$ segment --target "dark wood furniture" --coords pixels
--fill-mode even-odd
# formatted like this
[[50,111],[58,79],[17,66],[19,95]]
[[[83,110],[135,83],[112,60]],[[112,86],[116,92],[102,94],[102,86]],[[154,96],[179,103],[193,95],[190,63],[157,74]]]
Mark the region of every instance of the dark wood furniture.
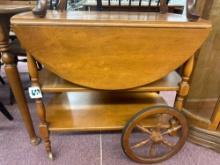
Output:
[[[46,1],[41,0],[39,5],[34,9],[34,14],[30,13],[15,16],[11,19],[13,28],[24,47],[28,52],[28,65],[33,87],[37,87],[43,92],[53,93],[54,97],[46,105],[41,97],[36,98],[36,109],[40,119],[40,130],[49,158],[53,159],[49,131],[87,131],[120,130],[124,128],[122,139],[122,146],[124,151],[132,160],[143,163],[151,163],[161,161],[174,155],[183,145],[186,139],[188,127],[185,118],[180,112],[183,108],[183,103],[189,91],[189,80],[194,64],[194,53],[201,45],[207,37],[211,27],[207,21],[194,19],[194,23],[190,21],[183,15],[154,13],[120,12],[61,12],[45,11]],[[174,108],[168,107],[161,96],[155,92],[165,90],[177,91],[177,95]],[[148,139],[132,145],[129,144],[134,129],[140,130]],[[138,155],[132,151],[149,142],[152,144],[148,147],[148,154],[143,156]],[[169,148],[160,155],[154,149],[161,143]],[[182,78],[172,71],[183,64],[183,70]],[[38,72],[36,64],[36,60],[44,65],[44,70]],[[175,144],[163,137],[168,136],[172,138],[177,138]],[[45,17],[41,19],[35,17]],[[61,62],[58,66],[57,61]]]
[[16,65],[16,56],[14,56],[10,54],[9,45],[9,38],[10,22],[10,18],[14,15],[18,13],[31,10],[32,7],[28,6],[30,5],[19,5],[15,4],[11,5],[7,3],[7,5],[5,1],[0,3],[0,50],[2,59],[5,65],[5,69],[10,86],[13,92],[21,114],[26,128],[32,144],[37,144],[39,143],[39,139],[36,135],[33,127],[32,122],[27,104],[22,86],[19,75]]
[[0,102],[0,112],[9,120],[13,120],[13,118],[4,105]]
[[[92,11],[96,10],[101,11],[124,11],[143,12],[159,12],[160,10],[160,0],[157,2],[151,0],[147,1],[138,0],[132,1],[131,0],[125,1],[120,0],[116,1],[108,0],[95,0],[97,1],[93,1],[89,2],[88,0],[85,4],[82,5],[84,6],[86,10],[90,10]],[[169,1],[171,0],[166,0],[164,1],[162,0],[162,3],[166,3],[168,6],[168,7],[163,10],[167,10],[172,13],[179,13],[179,14],[183,12],[184,6],[180,5],[174,5],[176,6],[170,5],[169,5]]]
[[[185,8],[187,18],[191,21],[196,21],[199,17],[198,12],[197,14],[196,8],[197,0],[186,0],[186,10]],[[34,15],[39,17],[43,17],[47,14],[46,13],[48,6],[48,2],[47,0],[37,0],[37,4],[33,11]],[[129,9],[125,6],[121,5],[112,6],[110,5],[107,7],[108,11],[114,11],[112,10],[118,11],[135,11],[140,12],[142,11],[141,7],[142,8],[140,4],[137,9],[135,6],[129,5],[130,10],[126,10]],[[49,1],[50,3],[50,8],[53,9],[61,10],[62,11],[66,10],[67,6],[67,0],[55,0],[56,3],[53,4],[52,1]],[[156,7],[158,8],[155,11],[163,13],[169,12],[169,0],[159,0],[159,2]],[[101,11],[105,10],[105,6],[102,5],[102,0],[97,0],[96,9],[97,10]],[[154,10],[151,9],[151,4],[148,4],[146,7],[150,9],[147,11],[154,11]],[[182,7],[180,11],[181,12],[176,12],[178,13],[182,13]],[[175,13],[175,10],[170,11],[173,12]],[[141,2],[141,1],[142,0],[138,1]],[[158,7],[158,5],[159,6],[159,10]],[[134,10],[132,9],[133,7],[134,9]]]

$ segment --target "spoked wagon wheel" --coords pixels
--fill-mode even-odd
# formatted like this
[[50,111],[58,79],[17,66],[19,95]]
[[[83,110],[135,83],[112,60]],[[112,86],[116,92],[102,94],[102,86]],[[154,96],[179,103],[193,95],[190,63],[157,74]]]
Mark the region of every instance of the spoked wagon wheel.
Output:
[[121,141],[123,150],[126,155],[133,160],[140,163],[154,163],[162,161],[167,159],[174,155],[181,149],[185,142],[188,134],[188,127],[187,122],[184,116],[179,112],[173,108],[168,106],[154,106],[145,109],[136,114],[127,124],[124,128]]

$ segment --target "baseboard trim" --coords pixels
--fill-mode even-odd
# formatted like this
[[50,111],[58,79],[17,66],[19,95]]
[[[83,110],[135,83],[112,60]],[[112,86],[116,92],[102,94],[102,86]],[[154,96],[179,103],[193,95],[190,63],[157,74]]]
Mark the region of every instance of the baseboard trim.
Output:
[[189,135],[188,140],[191,142],[213,150],[220,153],[220,132],[216,131],[211,131],[207,130],[192,126],[193,127],[190,127]]

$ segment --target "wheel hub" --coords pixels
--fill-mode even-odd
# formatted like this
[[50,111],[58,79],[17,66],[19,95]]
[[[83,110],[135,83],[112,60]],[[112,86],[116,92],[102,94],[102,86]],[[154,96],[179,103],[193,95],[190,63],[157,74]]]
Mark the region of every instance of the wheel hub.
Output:
[[158,143],[162,142],[163,138],[163,137],[159,131],[152,131],[152,133],[150,137],[151,139],[154,143]]

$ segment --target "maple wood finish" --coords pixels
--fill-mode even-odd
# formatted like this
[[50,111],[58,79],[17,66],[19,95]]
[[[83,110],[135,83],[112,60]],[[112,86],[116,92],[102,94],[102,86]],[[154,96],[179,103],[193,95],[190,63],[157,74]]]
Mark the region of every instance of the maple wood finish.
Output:
[[[46,120],[46,112],[45,107],[43,103],[41,98],[35,100],[36,106],[36,110],[38,115],[40,119],[40,121],[39,128],[41,137],[44,141],[46,150],[48,153],[48,157],[51,159],[53,159],[53,156],[51,152],[51,146],[49,138],[48,124]],[[37,65],[33,58],[29,55],[27,55],[28,63],[29,72],[31,77],[32,85],[33,86],[40,86],[39,82],[38,81],[38,72]]]
[[[41,90],[44,92],[59,92],[78,91],[86,91],[90,90],[91,91],[92,89],[82,87],[78,85],[74,85],[74,84],[67,81],[61,78],[47,70],[44,69],[39,72],[39,81],[41,85]],[[159,80],[141,87],[136,88],[128,90],[128,92],[134,91],[135,92],[142,92],[140,91],[148,92],[167,91],[178,91],[179,87],[178,85],[181,80],[181,77],[174,71],[173,71],[166,76]]]
[[[42,19],[36,18],[31,12],[14,16],[11,20],[13,28],[21,42],[22,46],[29,52],[28,57],[28,65],[33,87],[34,86],[40,87],[42,91],[55,93],[58,92],[48,104],[44,106],[42,98],[36,99],[36,107],[40,120],[40,132],[42,137],[45,142],[45,146],[49,157],[53,158],[49,137],[49,131],[89,131],[112,130],[122,129],[123,127],[135,113],[146,107],[152,108],[155,105],[164,105],[165,103],[161,97],[156,93],[159,90],[173,90],[179,92],[174,106],[180,111],[183,109],[182,104],[189,89],[189,78],[191,74],[193,66],[193,54],[201,45],[208,35],[211,25],[206,21],[201,19],[195,22],[189,22],[185,16],[174,14],[146,13],[110,12],[56,12],[48,11],[46,17]],[[170,111],[168,106],[164,106],[165,111],[159,112],[169,112],[173,119],[169,122],[168,126],[171,127],[179,123],[184,131],[188,126],[182,119],[180,112],[176,111]],[[156,162],[167,158],[177,152],[185,142],[184,138],[174,146],[179,146],[179,148],[171,147],[172,154],[167,154],[163,157],[159,156]],[[184,64],[184,71],[181,79],[172,71]],[[158,120],[154,118],[150,118],[144,125],[144,127],[155,126]],[[43,64],[47,71],[38,72],[36,64],[36,60]],[[166,129],[173,136],[177,135],[176,127],[170,131],[167,126],[162,124],[161,128]],[[152,142],[161,143],[161,140],[155,140],[162,135],[157,130]],[[183,132],[183,137],[187,137],[187,130]],[[141,161],[133,159],[131,154],[127,155],[135,161]],[[82,90],[82,87],[87,87],[87,90]],[[160,111],[153,111],[155,115]],[[131,134],[125,130],[124,134]],[[138,115],[143,116],[144,112],[140,114]]]
[[5,71],[11,88],[13,92],[19,108],[22,117],[26,128],[28,132],[32,144],[36,145],[39,144],[40,140],[36,135],[33,126],[29,111],[22,86],[19,75],[16,65],[16,57],[10,54],[9,51],[9,45],[8,45],[10,25],[10,18],[14,15],[18,13],[31,10],[31,7],[27,5],[15,5],[15,3],[12,4],[14,5],[11,5],[7,3],[7,6],[5,0],[3,5],[1,1],[0,4],[0,47],[1,57],[5,65]]
[[47,111],[47,121],[50,123],[49,130],[54,131],[101,131],[118,130],[122,130],[129,118],[133,117],[132,116],[143,108],[152,106],[156,104],[161,105],[166,105],[166,104],[162,97],[155,93],[150,93],[136,92],[131,94],[131,92],[108,92],[88,91],[86,92],[73,92],[58,94],[50,101],[46,107]]
[[[187,122],[183,114],[177,112],[175,108],[164,106],[155,106],[146,108],[135,115],[130,120],[126,125],[121,138],[123,151],[124,151],[126,155],[132,159],[140,163],[154,163],[162,161],[174,155],[181,149],[185,142],[187,138],[188,132],[188,127]],[[138,134],[139,137],[141,133],[144,134],[141,139],[137,142],[131,145],[132,134]],[[146,151],[141,154],[136,150],[146,144],[145,148],[150,148]],[[145,126],[145,123],[149,123],[152,118],[158,120],[154,125],[150,125]],[[173,139],[175,136],[175,141],[171,141],[167,139],[166,135],[170,135]],[[161,144],[165,146],[166,150],[161,152],[160,148]],[[137,132],[138,129],[142,133]],[[132,137],[135,139],[138,137]]]
[[186,96],[188,95],[190,86],[189,85],[189,80],[192,73],[193,68],[194,64],[194,56],[192,56],[184,65],[184,67],[182,75],[182,81],[179,85],[179,89],[177,93],[177,96],[175,102],[175,106],[177,110],[182,110],[183,108],[183,103],[185,99]]
[[[129,13],[129,15],[125,12],[61,12],[56,13],[48,12],[46,19],[35,19],[31,13],[26,14],[14,23],[14,19],[12,19],[13,27],[22,44],[39,62],[64,79],[76,84],[93,89],[109,90],[128,89],[145,85],[163,77],[184,63],[195,51],[202,43],[207,36],[209,31],[209,27],[206,21],[202,20],[198,22],[187,22],[187,20],[183,15],[167,14],[165,18],[164,15],[157,13]],[[76,56],[72,56],[72,51],[67,50],[66,47],[80,51],[75,52]],[[57,67],[57,59],[53,57],[60,57],[62,61]],[[166,58],[166,64],[158,66],[154,63],[162,64]],[[75,61],[67,66],[66,64],[70,61]],[[92,49],[95,45],[99,45],[96,49]],[[42,46],[42,41],[48,41]],[[114,41],[114,44],[109,44],[109,41]],[[52,44],[57,49],[51,49]],[[101,36],[99,40],[97,33]],[[31,33],[33,35],[23,35]],[[186,47],[187,43],[192,43]],[[160,43],[157,42],[160,37]],[[83,20],[85,17],[88,21]],[[31,25],[39,25],[30,27]],[[72,70],[68,70],[71,66]],[[176,56],[179,58],[172,58]],[[66,44],[60,44],[61,42]],[[121,81],[122,79],[127,81]],[[194,28],[196,26],[199,28]],[[85,63],[85,65],[80,64]]]

